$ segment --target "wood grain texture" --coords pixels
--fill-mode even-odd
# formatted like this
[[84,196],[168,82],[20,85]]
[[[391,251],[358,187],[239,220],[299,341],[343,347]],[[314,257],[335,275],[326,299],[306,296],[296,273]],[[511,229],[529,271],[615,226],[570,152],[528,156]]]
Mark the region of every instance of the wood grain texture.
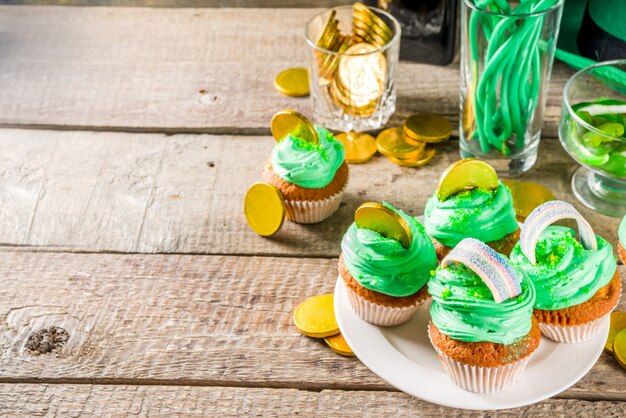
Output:
[[[151,416],[155,415],[236,417],[247,416],[273,416],[326,417],[347,416],[371,417],[392,416],[397,417],[460,416],[459,412],[414,398],[402,393],[328,390],[313,392],[291,389],[242,388],[171,386],[131,386],[19,384],[15,385],[0,385],[0,410],[8,415],[33,416],[67,416],[72,417],[101,415],[105,410],[108,416]],[[574,417],[587,417],[600,413],[605,418],[622,417],[626,412],[626,403],[621,402],[568,400],[551,399],[532,406],[496,412],[463,411],[463,417],[563,416]]]
[[[339,357],[321,342],[300,335],[292,324],[292,315],[297,305],[308,297],[333,290],[337,274],[336,259],[155,255],[132,255],[0,252],[0,274],[4,283],[0,293],[0,383],[31,383],[36,382],[243,386],[308,389],[395,390],[354,358]],[[610,355],[604,353],[592,370],[576,385],[559,396],[563,398],[626,400],[623,371]],[[50,327],[64,328],[69,335],[67,342],[52,353],[35,355],[24,346],[31,333]],[[626,267],[620,267],[621,274],[626,274]],[[626,308],[623,301],[617,309]]]
[[[0,41],[0,80],[4,86],[0,93],[0,125],[157,132],[268,133],[271,116],[280,108],[293,108],[311,115],[310,100],[284,97],[273,89],[273,78],[284,68],[307,65],[307,52],[303,32],[306,21],[321,9],[184,9],[172,10],[156,9],[7,6],[0,8],[0,26],[3,32]],[[414,111],[425,110],[441,114],[456,122],[458,117],[459,75],[458,64],[441,67],[402,62],[397,70],[398,110],[392,121],[398,122]],[[573,72],[562,65],[556,65],[547,104],[544,133],[555,137],[564,82]]]
[[[441,145],[433,162],[422,169],[400,168],[380,155],[364,165],[350,165],[350,180],[342,205],[336,214],[321,224],[305,226],[286,222],[282,230],[271,239],[259,237],[250,230],[243,215],[243,197],[248,186],[259,180],[263,161],[269,157],[274,141],[271,137],[251,136],[175,135],[82,132],[0,129],[0,143],[5,151],[0,154],[0,244],[7,246],[45,247],[50,250],[181,253],[288,255],[334,257],[338,255],[341,237],[351,222],[355,210],[362,202],[385,200],[414,215],[422,214],[427,200],[435,190],[439,176],[458,156],[458,143],[454,141]],[[540,182],[552,190],[557,197],[574,203],[590,221],[596,232],[615,244],[619,220],[600,215],[584,208],[572,196],[569,177],[576,166],[555,140],[546,140],[541,145],[537,166],[521,179]]]

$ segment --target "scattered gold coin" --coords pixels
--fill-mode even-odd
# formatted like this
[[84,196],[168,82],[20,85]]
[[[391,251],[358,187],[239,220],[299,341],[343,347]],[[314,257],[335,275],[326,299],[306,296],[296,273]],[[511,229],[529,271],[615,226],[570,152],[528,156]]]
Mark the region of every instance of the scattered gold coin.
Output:
[[609,332],[605,346],[606,350],[612,353],[614,352],[614,342],[616,335],[626,328],[626,312],[612,312],[610,316],[610,327]]
[[425,143],[408,144],[401,128],[390,128],[382,131],[377,137],[377,148],[384,156],[403,159],[420,156],[419,155],[424,151]]
[[338,354],[345,356],[356,356],[352,350],[347,343],[342,334],[337,334],[337,335],[329,337],[324,338],[325,342],[332,350]]
[[511,191],[513,201],[513,205],[516,211],[517,216],[521,218],[527,217],[535,208],[548,201],[554,200],[556,199],[552,192],[544,186],[536,183],[507,179],[501,180]]
[[459,192],[476,188],[481,187],[488,190],[493,190],[498,188],[498,177],[494,169],[490,165],[483,161],[472,158],[456,161],[442,174],[437,191],[438,198],[442,201]]
[[277,91],[287,96],[300,97],[309,96],[309,78],[308,69],[304,68],[290,68],[281,72],[276,76],[274,84]]
[[398,213],[379,203],[375,202],[366,202],[359,207],[355,212],[354,219],[357,227],[374,231],[385,237],[393,239],[399,242],[406,249],[410,248],[413,238],[412,233],[408,224]]
[[436,153],[435,148],[431,145],[427,145],[422,153],[416,156],[411,156],[407,158],[397,158],[389,156],[388,158],[397,165],[409,167],[419,167],[423,166],[427,164],[435,157]]
[[626,328],[618,333],[615,337],[613,347],[613,354],[616,359],[622,368],[626,368]]
[[318,144],[318,135],[312,122],[303,115],[293,110],[281,110],[274,115],[271,122],[271,131],[276,141],[280,141],[287,137],[290,134],[305,141],[315,144]]
[[350,132],[346,133],[341,133],[336,135],[336,139],[343,144],[345,151],[345,160],[349,163],[362,163],[368,161],[376,154],[377,150],[376,142],[375,138],[368,134],[365,133]]
[[335,318],[334,307],[334,296],[331,294],[326,294],[313,297],[308,299],[299,305],[296,310],[293,317],[294,323],[297,328],[301,333],[310,337],[319,338],[323,338],[335,335],[339,333],[339,328]]
[[417,141],[429,143],[435,143],[442,142],[448,139],[452,133],[452,126],[448,120],[437,115],[426,113],[417,113],[408,117],[404,123],[403,130],[408,142]]
[[283,198],[281,193],[274,185],[267,183],[260,182],[252,185],[248,190],[244,198],[244,212],[249,226],[258,234],[262,236],[270,236],[276,233],[281,228],[285,218],[285,208]]

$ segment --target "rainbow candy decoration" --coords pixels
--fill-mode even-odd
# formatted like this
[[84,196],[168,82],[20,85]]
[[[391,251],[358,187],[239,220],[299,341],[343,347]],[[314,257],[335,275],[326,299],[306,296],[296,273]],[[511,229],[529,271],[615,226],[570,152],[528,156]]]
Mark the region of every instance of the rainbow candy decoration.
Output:
[[535,208],[526,219],[522,227],[522,231],[520,237],[520,245],[521,249],[524,254],[532,264],[536,264],[536,257],[535,248],[542,232],[550,225],[559,220],[566,219],[572,219],[576,220],[581,243],[586,249],[597,249],[597,239],[591,226],[587,220],[569,203],[562,201],[549,201]]
[[518,272],[512,267],[507,259],[479,240],[472,238],[465,238],[441,261],[441,268],[446,268],[453,262],[464,264],[480,277],[492,292],[495,302],[499,303],[522,294],[521,279]]

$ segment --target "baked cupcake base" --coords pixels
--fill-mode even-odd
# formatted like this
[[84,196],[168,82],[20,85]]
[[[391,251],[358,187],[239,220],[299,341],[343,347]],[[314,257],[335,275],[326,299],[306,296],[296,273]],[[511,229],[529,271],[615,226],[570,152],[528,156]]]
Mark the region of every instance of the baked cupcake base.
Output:
[[626,251],[621,244],[622,243],[618,243],[617,249],[618,247],[618,253],[623,264],[626,264]]
[[333,179],[328,185],[323,188],[304,188],[288,182],[279,177],[273,169],[271,162],[268,160],[265,164],[263,174],[264,181],[272,184],[278,188],[281,192],[285,203],[286,217],[291,221],[298,223],[308,224],[320,222],[329,217],[337,210],[341,202],[342,196],[348,181],[348,167],[345,161],[338,169]]
[[562,309],[552,310],[541,310],[536,308],[533,312],[534,316],[539,322],[542,333],[547,337],[557,342],[570,343],[586,342],[602,330],[604,320],[613,310],[617,305],[621,295],[622,287],[621,278],[617,270],[610,282],[595,293],[592,298],[581,304]]
[[[501,239],[496,241],[488,242],[486,244],[497,252],[505,255],[508,257],[519,240],[520,236],[520,227],[517,230],[507,235]],[[443,258],[453,249],[446,246],[434,238],[432,238],[433,243],[435,247],[436,253],[439,261],[443,260]]]
[[456,385],[467,391],[483,394],[500,392],[509,388],[519,380],[530,359],[533,352],[538,348],[540,340],[540,330],[537,322],[534,318],[530,332],[518,342],[507,345],[488,342],[465,342],[454,339],[444,334],[431,322],[428,329],[429,338],[436,351],[445,371]]
[[339,257],[339,275],[343,280],[349,302],[352,308],[359,317],[367,322],[381,326],[392,326],[399,325],[406,322],[411,319],[421,304],[427,301],[430,296],[426,285],[412,295],[404,297],[395,297],[384,294],[365,288],[358,283],[349,272],[343,261],[343,256]]

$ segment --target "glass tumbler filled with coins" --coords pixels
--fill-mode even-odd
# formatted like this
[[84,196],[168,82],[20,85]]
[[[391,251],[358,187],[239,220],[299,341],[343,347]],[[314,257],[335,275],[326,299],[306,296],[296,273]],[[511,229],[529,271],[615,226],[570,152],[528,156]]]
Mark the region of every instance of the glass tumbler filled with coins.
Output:
[[400,38],[400,25],[394,17],[379,9],[366,7],[360,3],[354,5],[334,8],[323,12],[313,17],[306,26],[306,39],[309,47],[310,93],[313,100],[315,122],[329,128],[346,132],[378,129],[386,123],[395,110],[396,100],[396,89],[394,83],[394,75],[398,62]]

